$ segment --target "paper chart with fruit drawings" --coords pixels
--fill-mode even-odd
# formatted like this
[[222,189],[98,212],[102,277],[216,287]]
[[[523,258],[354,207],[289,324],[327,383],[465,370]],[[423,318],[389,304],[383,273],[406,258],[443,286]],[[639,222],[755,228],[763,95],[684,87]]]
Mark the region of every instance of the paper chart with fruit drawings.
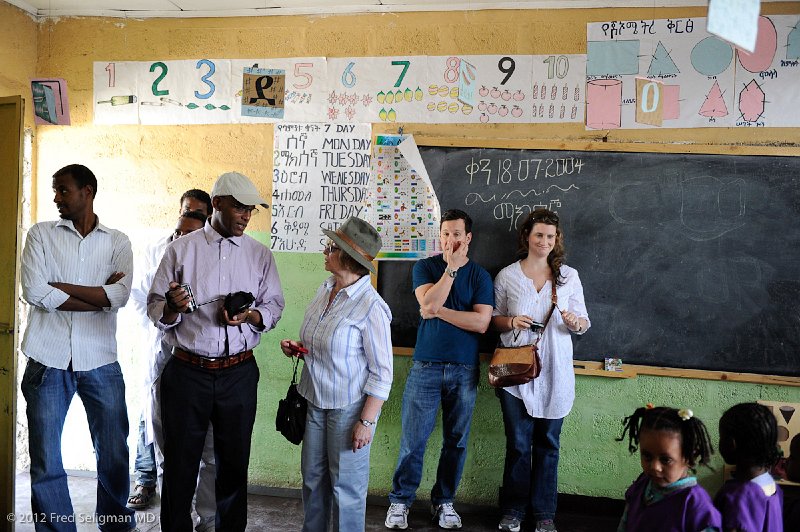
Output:
[[726,127],[796,127],[800,122],[797,112],[785,112],[800,105],[800,15],[772,15],[760,17],[756,50],[751,54],[740,50],[706,31],[706,18],[696,18],[598,22],[587,25],[586,108],[586,129]]
[[372,152],[372,167],[365,208],[365,219],[375,226],[382,238],[382,248],[377,258],[385,260],[409,260],[427,257],[441,252],[439,241],[440,206],[415,142],[413,136],[393,135],[378,136]]
[[[378,123],[494,123],[583,122],[585,69],[585,55],[545,55],[398,56],[394,57],[248,59],[212,59],[133,62],[94,62],[94,124],[153,124],[268,123],[283,120],[291,122]],[[283,100],[276,92],[283,83]]]
[[504,55],[486,56],[430,57],[428,78],[432,81],[428,88],[426,110],[434,115],[432,122],[485,123],[515,123],[582,122],[584,106],[584,85],[585,55],[560,55],[510,56]]
[[329,58],[327,76],[327,113],[326,120],[348,122],[422,122],[422,117],[420,104],[427,57],[421,56],[395,57]]

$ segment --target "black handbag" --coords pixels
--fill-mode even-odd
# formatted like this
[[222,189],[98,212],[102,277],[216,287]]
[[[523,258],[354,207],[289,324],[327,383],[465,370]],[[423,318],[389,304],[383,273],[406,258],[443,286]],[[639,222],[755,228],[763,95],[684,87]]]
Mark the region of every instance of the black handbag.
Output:
[[290,442],[298,446],[302,441],[305,427],[307,408],[307,400],[298,393],[297,386],[297,371],[299,363],[299,358],[295,358],[293,372],[293,376],[285,398],[279,401],[275,424],[277,430]]

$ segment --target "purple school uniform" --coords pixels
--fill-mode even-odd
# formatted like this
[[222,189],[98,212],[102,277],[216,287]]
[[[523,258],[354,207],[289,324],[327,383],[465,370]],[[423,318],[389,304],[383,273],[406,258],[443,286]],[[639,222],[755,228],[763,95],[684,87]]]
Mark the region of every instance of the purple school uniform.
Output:
[[666,495],[663,499],[649,503],[645,499],[645,493],[650,479],[643,473],[626,491],[627,515],[625,531],[668,532],[699,532],[711,528],[721,529],[721,517],[708,494],[700,485],[694,484]]
[[775,486],[776,490],[772,495],[767,495],[761,485],[750,480],[744,481],[733,479],[726,482],[717,494],[713,502],[722,514],[724,530],[737,529],[749,532],[783,532],[782,510],[783,506],[783,495],[779,486]]

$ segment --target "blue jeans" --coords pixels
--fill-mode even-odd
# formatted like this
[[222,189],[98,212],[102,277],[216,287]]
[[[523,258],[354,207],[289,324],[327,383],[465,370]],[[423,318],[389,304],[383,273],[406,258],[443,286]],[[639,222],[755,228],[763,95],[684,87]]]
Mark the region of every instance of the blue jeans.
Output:
[[436,480],[431,493],[431,501],[434,505],[453,502],[465,462],[469,432],[477,394],[478,366],[448,363],[438,363],[414,361],[407,380],[403,397],[401,418],[402,428],[399,457],[393,480],[393,488],[389,495],[390,503],[402,503],[409,506],[413,503],[422,477],[423,458],[428,440],[433,430],[440,403],[442,407],[443,431],[443,443],[439,459]]
[[97,488],[96,515],[100,531],[126,531],[135,528],[134,511],[126,507],[129,489],[128,420],[125,399],[125,387],[119,364],[115,362],[89,371],[62,370],[45,366],[29,358],[20,387],[27,402],[27,415],[29,427],[29,447],[31,459],[31,504],[33,514],[45,516],[46,522],[36,522],[36,530],[76,531],[75,518],[61,455],[61,442],[64,423],[71,400],[76,392],[83,402],[97,462]]
[[137,452],[134,465],[136,479],[135,481],[136,485],[152,488],[156,487],[158,477],[153,443],[145,444],[146,436],[146,430],[144,417],[141,417],[139,427],[139,436],[137,440]]
[[365,528],[366,498],[369,479],[370,451],[371,445],[363,447],[354,453],[352,449],[352,440],[354,425],[359,422],[365,399],[363,398],[350,405],[339,409],[320,409],[309,403],[302,448],[301,467],[303,482],[302,490],[304,510],[303,532],[323,532],[327,530],[353,532],[363,532]]
[[533,418],[528,414],[523,401],[498,388],[497,393],[502,409],[506,438],[506,453],[503,480],[503,484],[500,489],[500,504],[503,515],[511,515],[523,519],[526,513],[526,508],[529,504],[536,521],[554,519],[557,503],[557,479],[561,428],[564,419],[553,419]]

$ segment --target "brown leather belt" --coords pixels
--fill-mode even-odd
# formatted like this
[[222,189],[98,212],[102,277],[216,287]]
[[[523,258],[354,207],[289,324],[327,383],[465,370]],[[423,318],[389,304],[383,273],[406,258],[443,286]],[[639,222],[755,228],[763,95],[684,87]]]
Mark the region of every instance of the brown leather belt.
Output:
[[225,357],[218,357],[214,358],[201,356],[176,347],[173,347],[173,356],[180,360],[203,369],[217,370],[231,367],[236,365],[249,359],[253,356],[253,351],[249,350]]

